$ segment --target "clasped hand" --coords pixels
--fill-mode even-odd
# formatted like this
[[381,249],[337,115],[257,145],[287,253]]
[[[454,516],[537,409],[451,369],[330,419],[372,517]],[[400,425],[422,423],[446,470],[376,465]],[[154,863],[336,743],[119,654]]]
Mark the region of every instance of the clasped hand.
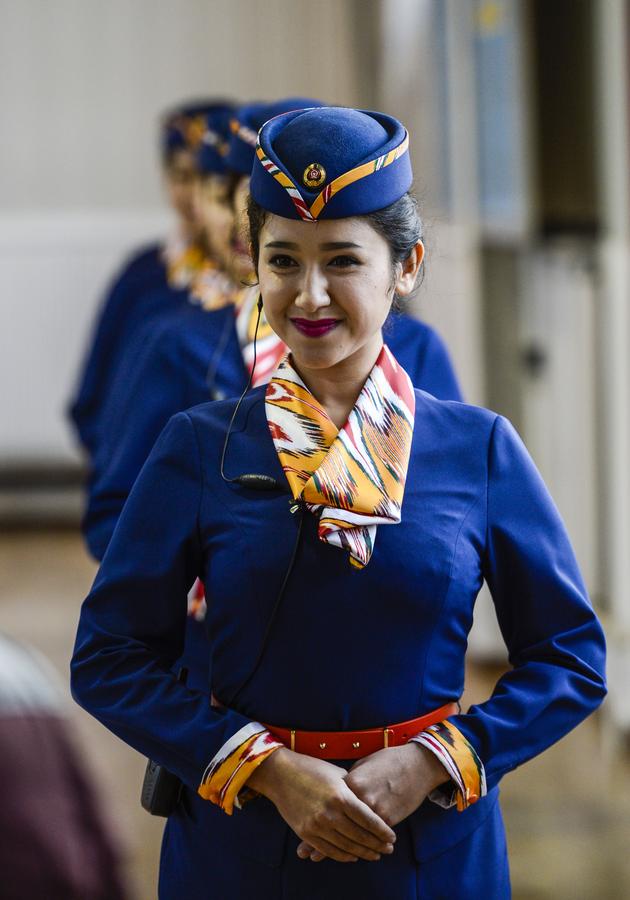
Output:
[[420,745],[411,743],[401,747],[384,749],[358,761],[349,772],[329,762],[302,755],[283,748],[271,755],[252,775],[248,782],[251,787],[268,797],[275,805],[286,822],[302,840],[297,852],[301,858],[317,862],[326,857],[342,862],[380,859],[381,855],[393,852],[396,836],[392,828],[414,811],[437,785],[448,780],[448,775],[436,757]]

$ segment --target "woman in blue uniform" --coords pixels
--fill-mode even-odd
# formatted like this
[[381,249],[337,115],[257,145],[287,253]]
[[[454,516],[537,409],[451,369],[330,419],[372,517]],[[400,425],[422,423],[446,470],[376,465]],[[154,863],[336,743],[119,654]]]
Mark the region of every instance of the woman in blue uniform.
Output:
[[196,146],[200,137],[200,122],[210,110],[230,112],[232,107],[223,101],[192,104],[173,110],[163,118],[161,147],[164,181],[168,199],[177,219],[176,229],[165,242],[144,248],[127,262],[109,290],[102,307],[83,366],[76,394],[68,412],[82,444],[91,455],[98,445],[99,419],[108,391],[110,381],[139,315],[145,322],[155,308],[159,310],[173,298],[181,297],[204,259],[204,252],[192,200],[192,191],[196,170]]
[[[251,258],[237,226],[231,243],[225,238],[217,249],[217,256],[232,281],[232,289],[191,294],[191,307],[163,321],[159,326],[144,330],[140,342],[145,348],[130,379],[125,379],[124,388],[113,404],[115,415],[109,438],[95,467],[95,476],[90,486],[83,530],[92,555],[102,559],[127,496],[155,441],[170,417],[177,412],[207,400],[238,396],[244,389],[249,375],[247,360],[252,351],[241,339],[253,329],[239,327],[239,321],[255,313],[256,291],[251,295],[237,289],[238,284],[252,280]],[[431,327],[395,311],[384,325],[385,341],[408,373],[414,385],[442,399],[461,400],[460,390],[449,355],[441,339]],[[241,218],[242,197],[247,198],[258,130],[267,119],[300,106],[320,106],[317,101],[299,97],[272,104],[253,104],[242,107],[233,117],[230,144],[224,165],[239,180],[234,191],[237,224]],[[259,384],[267,381],[266,372],[259,375]]]
[[[381,338],[393,298],[411,293],[424,253],[413,217],[407,131],[384,114],[325,107],[281,115],[262,127],[251,184],[251,235],[265,316],[291,350],[269,382],[236,401],[208,403],[172,417],[135,483],[81,615],[72,666],[72,689],[77,700],[124,740],[178,774],[185,786],[182,801],[168,820],[162,851],[159,897],[168,898],[398,898],[508,898],[510,893],[505,841],[497,797],[500,778],[557,740],[600,704],[605,693],[603,640],[561,520],[528,454],[510,424],[499,415],[417,391]],[[464,683],[464,656],[476,597],[484,577],[489,583],[513,668],[501,678],[490,698],[464,713],[456,707]],[[187,591],[197,576],[206,583],[213,700],[180,684],[169,671],[183,644]],[[382,228],[383,210],[400,222],[396,244]]]
[[111,453],[120,433],[120,412],[126,400],[131,379],[139,366],[155,333],[159,333],[162,322],[186,313],[192,297],[196,301],[225,293],[227,280],[223,271],[225,253],[224,246],[229,238],[232,223],[230,178],[224,163],[232,108],[218,106],[196,117],[187,132],[195,167],[193,186],[193,203],[199,230],[198,256],[194,269],[190,271],[186,283],[177,288],[166,288],[146,294],[127,317],[124,335],[121,339],[101,402],[98,419],[98,440],[92,458],[92,469],[88,497]]

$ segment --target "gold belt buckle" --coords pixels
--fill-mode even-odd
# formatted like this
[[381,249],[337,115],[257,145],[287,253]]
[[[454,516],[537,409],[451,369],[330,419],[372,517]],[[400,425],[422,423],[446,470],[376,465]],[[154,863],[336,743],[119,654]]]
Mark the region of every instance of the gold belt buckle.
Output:
[[386,750],[389,746],[389,737],[390,733],[393,734],[393,730],[391,728],[387,727],[383,729],[383,746]]

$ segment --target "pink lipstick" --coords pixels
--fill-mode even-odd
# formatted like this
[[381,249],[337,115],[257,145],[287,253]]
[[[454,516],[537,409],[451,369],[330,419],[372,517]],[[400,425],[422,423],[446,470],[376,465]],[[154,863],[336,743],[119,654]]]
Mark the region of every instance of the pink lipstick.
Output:
[[291,318],[292,324],[302,333],[310,337],[321,337],[329,332],[339,325],[341,320],[329,318],[325,319],[312,320],[300,318]]

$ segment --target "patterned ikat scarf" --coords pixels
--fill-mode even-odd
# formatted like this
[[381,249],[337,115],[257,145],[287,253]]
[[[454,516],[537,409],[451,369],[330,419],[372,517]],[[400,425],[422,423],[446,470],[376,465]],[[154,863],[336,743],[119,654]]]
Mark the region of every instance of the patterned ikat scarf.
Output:
[[259,290],[257,285],[244,289],[236,299],[236,327],[245,366],[248,375],[252,373],[255,358],[255,369],[252,379],[252,388],[267,383],[280,362],[286,354],[288,348],[273,330],[267,321],[263,309],[258,323],[258,306]]
[[207,257],[195,274],[190,285],[190,301],[201,306],[206,311],[212,311],[224,308],[228,304],[234,303],[234,299],[238,289],[230,277],[218,267],[217,263]]
[[175,231],[166,241],[162,249],[162,256],[167,272],[167,279],[169,286],[175,289],[186,289],[203,265],[206,258],[204,252],[200,246],[184,238]]
[[218,310],[233,304],[236,318],[236,329],[246,371],[249,377],[255,365],[252,380],[252,387],[266,384],[282,358],[286,355],[287,347],[275,333],[267,322],[263,309],[258,322],[258,310],[257,306],[259,291],[257,286],[250,286],[239,289],[233,281],[211,261],[207,260],[199,270],[192,281],[190,292],[191,302],[200,304],[205,311]]
[[309,510],[319,517],[319,539],[349,552],[351,566],[362,569],[371,559],[378,525],[399,523],[414,426],[415,396],[409,376],[384,346],[343,428],[339,430],[305,385],[287,357],[283,360],[270,381],[266,394],[266,414],[270,432],[294,497],[305,501]]

